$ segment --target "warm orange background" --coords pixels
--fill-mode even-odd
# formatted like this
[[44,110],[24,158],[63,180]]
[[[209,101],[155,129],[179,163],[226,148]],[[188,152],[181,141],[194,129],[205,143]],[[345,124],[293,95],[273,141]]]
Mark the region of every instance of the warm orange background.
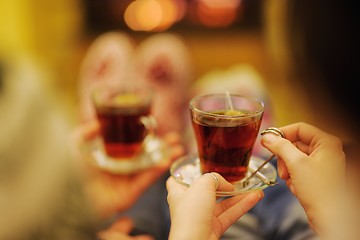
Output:
[[[55,0],[51,1],[41,0],[34,1],[26,0],[14,0],[12,1],[1,1],[0,6],[0,54],[9,59],[20,58],[25,55],[41,66],[47,77],[41,80],[64,104],[64,105],[76,122],[76,115],[78,70],[81,59],[94,36],[90,37],[84,31],[84,11],[81,1],[73,0]],[[191,31],[184,30],[180,33],[187,41],[193,57],[195,68],[195,79],[210,70],[216,68],[226,68],[234,64],[243,63],[252,65],[262,76],[265,80],[273,106],[275,121],[279,126],[297,121],[304,121],[320,125],[327,130],[332,128],[318,118],[318,110],[311,109],[311,105],[306,103],[306,94],[301,88],[301,84],[278,74],[273,68],[269,55],[263,31],[254,29],[250,30],[224,31],[205,32]],[[140,41],[151,33],[146,34],[133,32],[132,34],[136,40]]]

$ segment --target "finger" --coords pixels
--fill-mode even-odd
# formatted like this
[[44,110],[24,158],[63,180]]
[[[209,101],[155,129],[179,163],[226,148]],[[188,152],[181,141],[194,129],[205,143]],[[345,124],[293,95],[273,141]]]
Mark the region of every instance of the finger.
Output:
[[[217,183],[212,174],[208,173],[201,176],[197,179],[187,188],[183,191],[176,186],[173,179],[168,179],[167,183],[167,187],[169,190],[168,197],[168,201],[170,208],[170,215],[181,222],[184,222],[184,225],[187,225],[192,222],[202,221],[205,216],[212,217],[212,214],[216,205],[216,187]],[[188,216],[189,212],[192,213],[196,212],[199,214],[193,215],[191,219],[186,220]],[[192,228],[195,226],[190,224]],[[188,209],[185,211],[181,209]]]
[[70,146],[71,150],[76,154],[81,154],[79,153],[78,152],[82,145],[83,144],[97,136],[99,131],[99,126],[97,121],[93,120],[85,123],[80,124],[82,125],[76,126],[70,133],[70,137],[69,135],[70,141]]
[[314,149],[316,149],[321,146],[329,151],[333,150],[331,154],[340,153],[339,149],[342,149],[342,144],[340,139],[317,128],[311,125],[303,123],[298,123],[281,128],[286,132],[286,138],[292,142],[296,144],[297,148],[309,155],[313,154]]
[[123,240],[138,239],[146,240],[155,239],[151,237],[144,235],[134,237],[130,237],[128,234],[133,230],[134,226],[133,222],[130,218],[124,217],[117,220],[108,228],[104,230],[99,232],[98,235],[100,239],[113,240]]
[[297,142],[292,142],[294,146],[295,146],[301,151],[307,154],[308,155],[310,154],[313,149],[312,150],[311,146],[300,141],[295,141]]
[[174,179],[175,178],[171,176],[167,179],[166,184],[167,191],[171,192],[179,190],[181,191],[185,191],[188,187],[178,182]]
[[[218,216],[233,206],[246,197],[247,197],[247,194],[238,194],[238,195],[226,199],[218,203],[215,210],[214,215],[217,216]],[[264,195],[263,191],[257,191],[258,198],[261,199],[265,196]]]
[[[218,173],[214,172],[210,173],[217,178],[218,182],[216,190],[219,191],[232,191],[234,190],[234,186],[224,178]],[[215,181],[217,180],[213,177]]]
[[130,233],[134,226],[133,222],[130,218],[126,217],[122,217],[114,222],[107,230],[111,230],[120,232],[125,233]]
[[172,176],[168,178],[166,182],[166,186],[168,193],[167,197],[167,201],[170,205],[170,203],[175,203],[180,199],[183,194],[187,189],[187,187],[179,183],[178,183]]
[[[238,197],[241,199],[237,203],[233,205],[218,216],[218,218],[221,223],[223,229],[221,230],[225,231],[228,228],[236,221],[258,203],[261,199],[258,192],[247,193],[244,197]],[[230,199],[226,199],[225,201],[227,200],[231,201]]]
[[283,159],[279,158],[278,157],[277,163],[278,173],[279,177],[285,180],[289,178],[290,176],[290,174],[286,165]]
[[275,155],[284,160],[288,168],[290,167],[296,166],[297,163],[303,159],[307,157],[307,155],[301,151],[294,145],[288,140],[274,134],[270,133],[263,135],[263,136],[261,140],[262,145],[270,151]]
[[297,196],[295,188],[293,187],[292,180],[291,178],[290,178],[286,180],[286,184],[290,191],[294,196]]
[[154,240],[154,238],[148,235],[130,236],[126,234],[114,231],[110,231],[108,232],[100,233],[98,234],[98,238],[101,240]]
[[80,127],[79,125],[75,131],[75,133],[80,141],[87,141],[97,136],[100,128],[99,123],[97,120],[91,120],[86,122],[82,123],[81,123]]
[[156,239],[148,235],[137,235],[139,236],[135,236],[130,239],[132,240],[154,240]]
[[163,138],[166,143],[170,145],[176,144],[180,142],[181,141],[181,137],[180,136],[177,132],[173,131],[166,133]]
[[209,191],[214,193],[214,196],[216,191],[219,186],[220,182],[217,181],[214,177],[214,175],[215,175],[218,180],[220,179],[220,176],[218,174],[216,175],[211,173],[206,173],[193,181],[189,188],[192,191]]
[[321,130],[311,125],[305,123],[299,122],[301,123],[296,123],[285,126],[280,128],[281,131],[283,131],[287,139],[292,142],[299,141],[300,141],[308,145],[310,145],[313,140],[316,136],[321,138],[328,134]]

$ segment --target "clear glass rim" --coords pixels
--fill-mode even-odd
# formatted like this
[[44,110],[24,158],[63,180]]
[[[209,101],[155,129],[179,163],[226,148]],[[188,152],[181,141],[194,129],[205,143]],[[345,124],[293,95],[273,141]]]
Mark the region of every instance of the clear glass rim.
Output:
[[109,87],[114,86],[114,88],[109,90],[110,92],[112,91],[116,93],[115,95],[119,95],[128,93],[132,93],[139,96],[142,100],[141,101],[143,106],[151,105],[152,102],[154,97],[154,92],[149,88],[134,86],[126,87],[128,86],[117,86],[112,83],[103,83],[97,85],[93,87],[92,91],[90,93],[90,98],[92,102],[96,107],[105,106],[111,106],[115,107],[124,106],[120,104],[104,104],[103,102],[99,101],[99,95],[103,94],[104,91],[108,91]]
[[231,119],[236,119],[245,117],[249,117],[258,115],[264,112],[264,103],[258,98],[234,93],[230,93],[231,98],[232,97],[236,97],[245,99],[253,102],[258,104],[260,106],[257,110],[250,113],[246,113],[246,114],[232,116],[228,115],[221,115],[201,110],[195,107],[194,104],[196,102],[201,98],[208,97],[217,96],[226,97],[226,93],[212,93],[208,94],[204,94],[196,96],[191,99],[189,103],[189,108],[193,111],[197,113],[201,113],[201,114],[213,117],[217,117],[221,116],[222,118]]

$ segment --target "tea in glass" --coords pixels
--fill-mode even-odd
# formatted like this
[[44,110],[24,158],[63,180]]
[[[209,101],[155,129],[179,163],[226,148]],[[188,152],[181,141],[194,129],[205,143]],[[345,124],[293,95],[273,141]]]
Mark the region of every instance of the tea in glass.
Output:
[[[100,133],[103,139],[105,151],[106,151],[107,155],[116,159],[126,158],[127,159],[135,156],[141,152],[144,143],[150,132],[152,132],[152,126],[149,126],[149,122],[151,107],[151,100],[149,95],[139,91],[118,91],[120,92],[111,91],[105,94],[101,94],[99,89],[96,96],[94,96],[96,114],[100,124]],[[101,91],[105,91],[103,88]]]
[[229,95],[225,94],[211,94],[195,97],[190,103],[192,122],[200,161],[201,173],[212,172],[216,172],[223,176],[228,182],[235,182],[239,181],[245,177],[248,170],[248,167],[252,152],[253,147],[257,138],[261,124],[264,106],[262,102],[256,99],[238,95]]

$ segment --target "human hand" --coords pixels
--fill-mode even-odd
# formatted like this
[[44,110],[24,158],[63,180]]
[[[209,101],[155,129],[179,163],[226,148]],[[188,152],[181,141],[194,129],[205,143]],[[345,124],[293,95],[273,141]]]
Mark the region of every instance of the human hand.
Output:
[[297,123],[280,128],[285,135],[286,139],[280,137],[270,133],[263,136],[261,143],[276,156],[278,156],[278,173],[281,178],[285,180],[287,185],[292,193],[297,197],[307,213],[310,225],[319,233],[325,228],[330,228],[330,220],[336,219],[338,209],[341,209],[340,203],[343,196],[345,176],[345,156],[343,151],[341,142],[338,138],[327,133],[313,126],[303,123]]
[[[170,209],[171,221],[171,227],[169,239],[200,239],[219,239],[224,232],[237,220],[254,206],[264,195],[262,191],[259,191],[246,194],[241,194],[216,202],[216,190],[225,191],[233,191],[233,185],[228,182],[221,176],[218,173],[206,173],[193,183],[189,188],[179,183],[171,176],[167,181],[168,197],[167,197]],[[217,182],[212,174],[215,174],[218,180]]]
[[102,217],[107,217],[116,212],[125,210],[132,206],[133,204],[144,191],[168,170],[172,162],[177,158],[183,154],[183,149],[180,144],[180,138],[178,134],[174,133],[169,133],[164,136],[163,140],[168,146],[169,156],[161,164],[130,175],[115,175],[95,167],[87,163],[82,157],[80,149],[82,144],[97,136],[99,126],[96,120],[81,125],[73,132],[73,142],[76,147],[75,152],[79,159],[81,170],[84,174],[85,184],[85,189],[97,212]]
[[98,240],[154,240],[154,238],[148,235],[129,236],[131,232],[134,227],[134,225],[131,219],[129,218],[124,217],[119,219],[115,222],[108,228],[99,232],[97,235],[98,235]]

